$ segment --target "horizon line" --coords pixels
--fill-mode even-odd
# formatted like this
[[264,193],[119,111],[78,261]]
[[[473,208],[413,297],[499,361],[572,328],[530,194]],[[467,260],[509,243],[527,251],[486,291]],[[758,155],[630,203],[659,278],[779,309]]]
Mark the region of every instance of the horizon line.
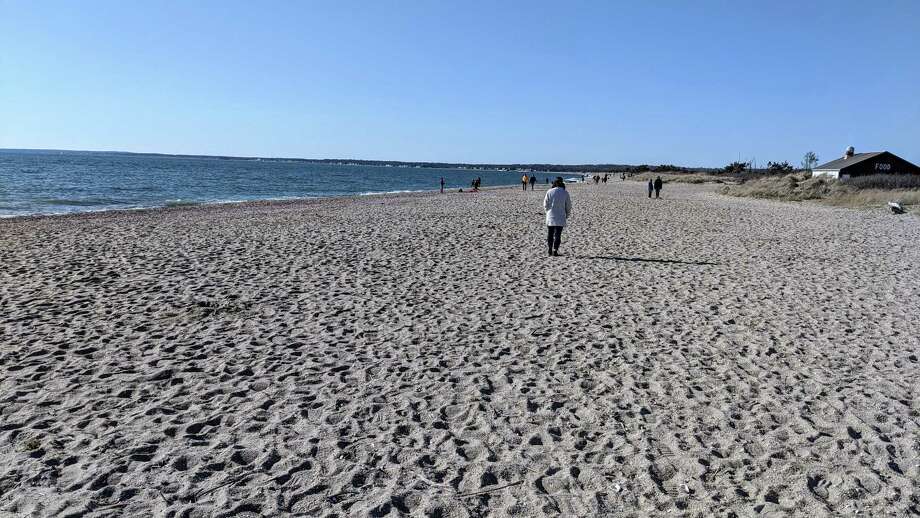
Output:
[[232,159],[248,160],[259,159],[280,161],[285,160],[311,162],[373,162],[403,164],[434,164],[476,166],[522,166],[541,165],[570,167],[587,166],[624,166],[635,167],[644,165],[649,166],[657,166],[668,165],[688,169],[721,169],[721,167],[701,166],[685,166],[677,164],[655,163],[634,164],[606,162],[588,163],[519,162],[454,162],[423,160],[414,161],[410,160],[363,159],[355,158],[312,158],[272,156],[219,155],[205,154],[132,151],[108,150],[64,149],[56,148],[10,148],[0,147],[0,151],[26,151],[88,153],[105,153],[173,157]]

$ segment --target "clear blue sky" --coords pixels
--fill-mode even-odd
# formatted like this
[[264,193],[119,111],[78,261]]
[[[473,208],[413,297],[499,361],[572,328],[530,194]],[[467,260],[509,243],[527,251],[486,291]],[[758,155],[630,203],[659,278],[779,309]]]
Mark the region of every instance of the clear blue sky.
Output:
[[0,1],[0,147],[143,151],[174,153],[481,162],[658,163],[719,166],[740,157],[798,162],[805,151],[814,150],[822,160],[835,158],[851,143],[858,151],[887,149],[920,164],[920,1],[848,2],[708,2],[542,2],[408,1],[325,2],[177,1]]

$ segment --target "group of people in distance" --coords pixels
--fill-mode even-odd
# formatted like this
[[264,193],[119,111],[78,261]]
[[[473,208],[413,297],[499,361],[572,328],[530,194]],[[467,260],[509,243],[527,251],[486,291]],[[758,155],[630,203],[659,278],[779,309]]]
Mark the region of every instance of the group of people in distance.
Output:
[[602,182],[606,184],[608,180],[608,175],[606,172],[602,178],[600,175],[594,175],[592,178],[595,184]]
[[[561,234],[572,211],[572,203],[569,195],[565,188],[565,184],[562,177],[557,177],[553,183],[553,187],[547,191],[544,200],[545,221],[547,228],[547,240],[548,252],[550,256],[559,256],[558,252],[561,242]],[[654,190],[656,199],[660,197],[660,192],[664,183],[659,175],[654,181],[648,180],[649,199]],[[593,177],[596,185],[601,180],[606,183],[607,175],[602,178],[598,176]]]
[[[570,195],[567,191],[562,177],[556,177],[551,187],[545,194],[543,204],[547,229],[547,244],[549,256],[558,256],[562,231],[572,213],[572,204]],[[654,191],[655,198],[659,198],[664,183],[659,175],[654,181],[650,179],[648,183],[648,197],[651,198]],[[529,184],[533,191],[537,182],[536,176],[524,174],[522,178],[522,187],[525,192]],[[596,174],[593,178],[595,184],[602,182],[606,183],[609,175],[605,174],[602,178]],[[476,178],[472,183],[473,191],[478,190],[482,179]],[[440,180],[441,193],[444,192],[445,182],[443,176]],[[546,183],[550,182],[547,177]]]
[[[482,178],[478,177],[471,181],[471,186],[472,192],[477,192],[481,184],[481,179]],[[440,177],[440,192],[442,195],[445,191],[445,181],[444,177]],[[464,192],[461,187],[458,192]]]
[[[561,234],[572,212],[572,203],[569,195],[565,188],[565,184],[562,177],[557,177],[553,183],[553,187],[547,191],[544,200],[545,221],[547,228],[547,239],[548,255],[553,256],[559,256],[558,252],[561,242]],[[659,175],[654,181],[648,180],[649,199],[654,190],[656,199],[660,197],[660,192],[664,183]],[[602,178],[598,176],[593,177],[596,184],[602,181],[606,183],[607,175]]]
[[[522,177],[521,182],[522,180],[522,187],[525,192],[529,183],[531,190],[534,190],[535,186],[537,182],[537,177],[534,175],[529,176],[525,173]],[[548,183],[548,179],[545,179],[545,182]]]
[[660,198],[660,192],[664,183],[659,175],[653,182],[650,178],[648,185],[648,197],[651,199],[652,195],[653,190],[655,194],[655,198]]

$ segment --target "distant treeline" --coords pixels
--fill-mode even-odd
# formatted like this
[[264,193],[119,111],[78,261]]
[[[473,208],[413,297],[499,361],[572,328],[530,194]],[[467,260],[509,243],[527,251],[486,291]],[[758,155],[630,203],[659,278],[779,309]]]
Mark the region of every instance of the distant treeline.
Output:
[[[229,156],[127,152],[111,151],[86,151],[60,150],[64,152],[78,154],[102,154],[148,156],[201,159],[267,161],[348,165],[433,168],[450,169],[472,169],[485,170],[530,171],[569,173],[627,173],[662,172],[707,173],[724,172],[722,168],[697,168],[678,166],[671,164],[652,165],[644,164],[639,165],[617,164],[574,164],[522,163],[503,164],[475,163],[418,162],[350,159],[316,159],[298,158]],[[59,150],[17,150],[31,152],[54,152]]]
[[672,164],[652,165],[645,164],[639,165],[615,164],[556,164],[536,163],[492,164],[482,163],[478,164],[462,163],[382,161],[374,160],[311,159],[296,159],[303,162],[346,165],[351,164],[355,165],[458,169],[502,170],[517,171],[528,170],[546,172],[556,172],[615,173],[670,172],[716,172],[720,170],[709,168],[694,168],[671,165]]

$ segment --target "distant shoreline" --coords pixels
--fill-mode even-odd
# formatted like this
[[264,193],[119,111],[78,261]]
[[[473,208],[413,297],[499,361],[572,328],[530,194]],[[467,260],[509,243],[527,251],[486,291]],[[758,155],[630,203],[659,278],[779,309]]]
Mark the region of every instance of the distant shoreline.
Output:
[[508,163],[503,164],[489,163],[439,162],[421,161],[403,161],[348,159],[343,158],[331,159],[213,155],[157,153],[151,152],[73,150],[0,148],[0,153],[9,152],[44,154],[64,153],[73,154],[104,154],[169,158],[253,161],[367,166],[444,169],[462,169],[516,173],[530,172],[587,173],[609,173],[630,172],[642,167],[692,172],[715,172],[717,168],[676,166],[668,164],[651,165],[647,164],[634,165],[605,163],[597,164]]

